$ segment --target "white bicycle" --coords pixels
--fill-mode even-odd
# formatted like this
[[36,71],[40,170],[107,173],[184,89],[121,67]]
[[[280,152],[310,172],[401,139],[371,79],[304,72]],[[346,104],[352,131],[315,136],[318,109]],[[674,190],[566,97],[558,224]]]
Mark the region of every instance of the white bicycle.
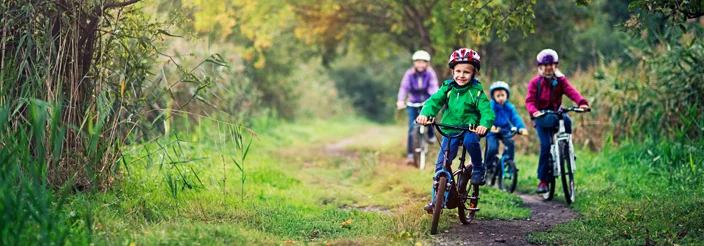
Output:
[[549,173],[551,179],[548,183],[548,192],[543,195],[544,200],[552,200],[554,196],[556,182],[555,181],[556,177],[561,177],[566,203],[570,204],[575,201],[575,180],[574,175],[576,168],[576,161],[572,139],[572,134],[565,132],[564,117],[568,112],[575,112],[579,113],[590,112],[590,109],[582,109],[578,107],[571,107],[569,108],[563,108],[557,111],[549,110],[540,110],[542,114],[537,117],[543,117],[547,115],[556,115],[559,122],[557,131],[552,134],[551,145],[551,158],[548,162],[550,166]]
[[[428,152],[428,139],[427,135],[428,127],[423,125],[415,124],[413,128],[411,137],[412,141],[411,149],[413,152],[413,165],[421,170],[424,170],[426,161],[426,156]],[[410,102],[405,105],[411,108],[418,108],[419,110],[423,107],[423,103],[410,103]]]

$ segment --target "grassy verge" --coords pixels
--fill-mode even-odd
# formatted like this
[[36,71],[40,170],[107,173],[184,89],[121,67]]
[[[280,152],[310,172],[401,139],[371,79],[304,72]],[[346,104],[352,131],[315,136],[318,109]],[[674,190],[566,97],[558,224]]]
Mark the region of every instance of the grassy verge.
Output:
[[[361,120],[347,119],[333,121],[314,120],[296,124],[275,124],[265,129],[257,129],[259,139],[254,141],[244,163],[235,164],[231,158],[243,154],[225,143],[209,140],[224,138],[217,133],[218,126],[204,123],[195,131],[180,136],[181,141],[166,149],[157,143],[135,146],[128,150],[133,156],[123,163],[125,173],[110,192],[102,194],[78,195],[69,200],[77,215],[93,214],[91,223],[98,242],[114,244],[240,244],[361,244],[366,245],[407,244],[428,240],[430,217],[421,210],[430,197],[431,171],[422,172],[401,164],[403,160],[404,130],[402,126],[382,126]],[[521,207],[521,198],[493,189],[484,189],[479,219],[523,219],[529,217],[530,211]],[[455,212],[445,213],[441,226],[444,230],[458,223]],[[170,162],[169,156],[176,156],[192,162]],[[245,182],[242,187],[242,173],[236,166],[243,166]]]
[[[578,153],[577,186],[577,200],[572,207],[582,216],[574,221],[557,226],[546,232],[533,233],[528,237],[531,243],[547,244],[601,245],[608,244],[625,245],[702,244],[704,237],[704,185],[702,181],[704,177],[702,140],[675,143],[654,141],[621,144],[620,148],[608,147],[601,153]],[[520,190],[524,192],[533,192],[535,183],[535,161],[521,162],[526,172],[522,172]],[[564,196],[559,196],[555,199],[562,200]]]

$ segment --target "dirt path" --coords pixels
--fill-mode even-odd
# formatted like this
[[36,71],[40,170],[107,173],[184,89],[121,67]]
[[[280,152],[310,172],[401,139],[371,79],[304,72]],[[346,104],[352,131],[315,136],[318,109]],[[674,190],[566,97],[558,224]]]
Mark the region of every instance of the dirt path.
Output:
[[457,225],[447,232],[439,234],[435,239],[435,245],[529,245],[525,238],[529,232],[544,231],[555,225],[577,218],[577,214],[573,211],[565,206],[561,200],[546,202],[540,197],[534,194],[530,195],[524,194],[519,196],[524,200],[524,206],[532,211],[531,218],[527,220],[517,220],[511,221],[497,220],[475,221],[468,225]]
[[[552,201],[546,202],[540,197],[534,194],[521,194],[520,196],[523,200],[524,206],[532,211],[530,219],[524,220],[514,220],[510,221],[502,220],[496,220],[474,221],[468,225],[464,225],[458,224],[448,231],[441,233],[433,238],[434,245],[528,245],[526,237],[530,232],[546,231],[551,227],[561,223],[567,222],[578,217],[577,213],[566,207],[563,200]],[[376,128],[372,128],[363,134],[356,136],[344,139],[333,144],[327,145],[325,148],[327,155],[352,157],[358,154],[352,151],[344,151],[345,147],[358,141],[364,141],[367,136],[379,133],[380,129]]]

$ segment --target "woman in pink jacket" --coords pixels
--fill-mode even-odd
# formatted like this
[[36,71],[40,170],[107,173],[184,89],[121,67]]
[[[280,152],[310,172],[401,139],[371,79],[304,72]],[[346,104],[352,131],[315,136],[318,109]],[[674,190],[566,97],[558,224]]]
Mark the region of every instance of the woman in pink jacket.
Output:
[[[561,107],[563,95],[565,95],[576,103],[581,108],[585,109],[589,108],[588,103],[557,68],[559,60],[557,52],[551,49],[544,49],[537,56],[537,63],[539,70],[539,75],[530,81],[528,87],[528,94],[526,98],[526,107],[534,122],[541,146],[537,173],[540,181],[536,190],[537,193],[544,193],[548,191],[547,182],[553,177],[549,177],[548,163],[550,156],[550,141],[557,126],[557,120],[549,115],[545,117],[537,118],[540,114],[540,110],[557,110]],[[565,115],[565,128],[566,132],[571,133],[571,120]]]

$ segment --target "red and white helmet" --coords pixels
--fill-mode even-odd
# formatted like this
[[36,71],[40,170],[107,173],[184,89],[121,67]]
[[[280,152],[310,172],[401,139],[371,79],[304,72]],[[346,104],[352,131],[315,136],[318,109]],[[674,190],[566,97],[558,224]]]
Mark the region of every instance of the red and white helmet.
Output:
[[449,69],[453,69],[455,65],[463,63],[470,64],[474,66],[478,71],[481,65],[480,62],[480,58],[479,54],[475,51],[471,49],[467,48],[461,48],[450,54],[448,63]]

